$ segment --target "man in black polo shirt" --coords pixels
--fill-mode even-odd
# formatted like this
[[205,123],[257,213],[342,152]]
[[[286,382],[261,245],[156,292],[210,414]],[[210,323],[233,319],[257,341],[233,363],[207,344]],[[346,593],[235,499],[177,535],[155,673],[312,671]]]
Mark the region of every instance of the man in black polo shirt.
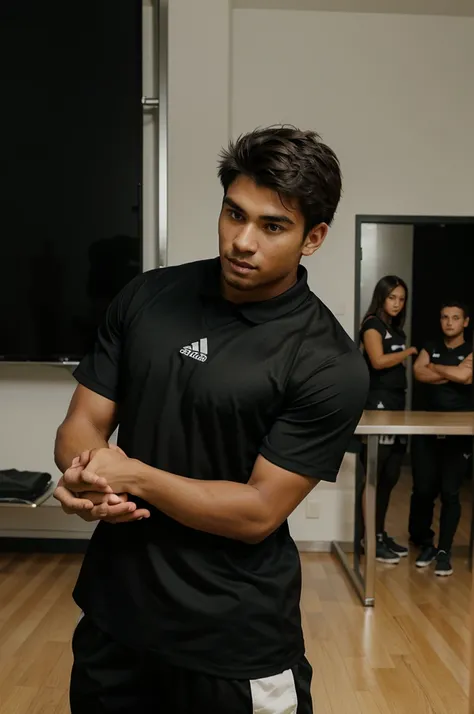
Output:
[[[321,480],[334,481],[366,400],[369,377],[361,355],[331,313],[308,288],[306,270],[298,264],[321,246],[340,199],[341,180],[338,159],[316,134],[285,127],[257,131],[244,136],[223,153],[219,172],[225,195],[219,221],[220,258],[147,272],[128,284],[110,306],[93,351],[85,357],[75,374],[79,384],[56,440],[56,462],[64,474],[55,493],[66,511],[100,522],[92,538],[73,596],[84,614],[75,632],[71,698],[72,714],[152,712],[231,714],[311,713],[311,667],[305,658],[299,608],[301,577],[299,557],[285,519]],[[107,442],[118,423],[118,451]]]
[[[412,438],[412,457],[413,487],[409,523],[411,541],[422,549],[416,561],[417,567],[426,567],[436,560],[435,574],[448,577],[453,572],[450,556],[453,541],[461,515],[460,490],[462,483],[468,472],[472,451],[472,437],[455,436],[451,437],[419,436]],[[469,322],[467,308],[458,302],[448,302],[441,309],[441,326],[444,339],[427,344],[421,352],[414,365],[414,378],[426,384],[424,409],[436,411],[472,411],[472,347],[465,341],[464,332]],[[441,510],[438,548],[434,547],[434,533],[431,527],[435,500],[441,494]]]

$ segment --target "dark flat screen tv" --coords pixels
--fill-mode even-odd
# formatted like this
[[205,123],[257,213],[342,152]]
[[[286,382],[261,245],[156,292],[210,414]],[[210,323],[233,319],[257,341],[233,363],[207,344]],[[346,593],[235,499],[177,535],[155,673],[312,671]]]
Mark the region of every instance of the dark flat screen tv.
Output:
[[141,101],[142,79],[141,0],[78,0],[70,2],[27,0],[2,0],[0,7],[0,42],[3,57],[1,154],[4,173],[0,195],[0,362],[77,362],[91,345],[108,303],[142,268],[141,190],[143,118]]

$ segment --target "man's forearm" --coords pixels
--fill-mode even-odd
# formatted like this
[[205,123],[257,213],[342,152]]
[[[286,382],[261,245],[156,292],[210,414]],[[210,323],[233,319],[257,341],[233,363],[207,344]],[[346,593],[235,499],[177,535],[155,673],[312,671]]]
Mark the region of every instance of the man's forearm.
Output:
[[435,374],[437,374],[441,377],[448,380],[456,383],[465,384],[469,383],[470,374],[468,370],[460,366],[447,366],[435,364],[434,366]]
[[97,430],[89,420],[79,417],[72,417],[65,420],[59,428],[57,432],[54,452],[55,462],[59,470],[64,473],[71,465],[73,459],[84,451],[99,448],[108,448],[108,443],[104,438]]
[[448,381],[436,372],[428,367],[418,367],[414,373],[416,380],[428,384],[442,384]]
[[265,505],[259,491],[250,485],[226,481],[202,481],[176,475],[156,469],[134,460],[130,460],[131,476],[130,481],[123,486],[130,493],[144,500],[180,523],[194,529],[249,543],[259,542],[267,536],[268,521]]

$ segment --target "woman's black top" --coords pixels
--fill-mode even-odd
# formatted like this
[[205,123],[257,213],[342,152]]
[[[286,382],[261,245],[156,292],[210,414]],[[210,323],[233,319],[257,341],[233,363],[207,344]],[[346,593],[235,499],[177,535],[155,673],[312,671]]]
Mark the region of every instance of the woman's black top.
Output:
[[[403,363],[384,369],[375,370],[364,347],[363,353],[370,373],[370,387],[366,409],[404,410],[405,406],[405,394],[407,386],[406,370]],[[369,330],[374,329],[381,335],[384,354],[391,354],[406,350],[406,335],[403,329],[395,327],[386,323],[376,316],[369,316],[362,325],[360,332],[360,341],[364,344],[364,335]]]

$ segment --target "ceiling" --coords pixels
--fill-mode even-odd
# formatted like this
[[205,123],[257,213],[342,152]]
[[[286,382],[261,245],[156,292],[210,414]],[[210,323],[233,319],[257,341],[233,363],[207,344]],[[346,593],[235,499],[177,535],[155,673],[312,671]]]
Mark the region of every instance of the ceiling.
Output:
[[233,7],[237,8],[256,9],[310,10],[345,12],[411,14],[418,15],[437,15],[474,17],[474,0],[233,0]]

